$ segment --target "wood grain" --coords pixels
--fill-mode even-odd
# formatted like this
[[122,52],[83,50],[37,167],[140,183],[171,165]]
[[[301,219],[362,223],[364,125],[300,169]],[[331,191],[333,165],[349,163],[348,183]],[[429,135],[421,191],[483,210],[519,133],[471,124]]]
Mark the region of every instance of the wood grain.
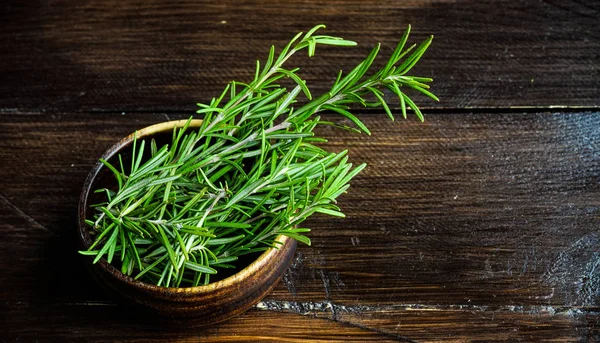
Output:
[[[553,342],[594,342],[598,335],[591,330],[597,317],[587,319],[583,316],[565,314],[535,313],[508,311],[479,311],[471,309],[417,309],[393,311],[389,309],[346,314],[335,320],[309,312],[303,315],[295,313],[271,311],[256,309],[213,328],[199,328],[188,322],[168,325],[139,320],[139,314],[108,303],[73,303],[69,304],[22,304],[12,310],[6,324],[15,329],[8,338],[19,337],[19,341],[33,341],[41,336],[47,341],[83,341],[93,337],[95,341],[105,342],[116,341],[139,342],[163,341],[194,342],[344,342],[478,342],[534,341]],[[35,320],[33,316],[44,317],[44,321]],[[98,331],[98,322],[102,323],[103,329]]]
[[193,111],[195,102],[206,102],[220,93],[226,83],[234,79],[247,82],[251,79],[255,60],[265,58],[271,43],[281,47],[298,31],[305,31],[317,23],[329,24],[328,33],[356,40],[361,45],[351,49],[321,48],[314,59],[300,58],[293,61],[303,67],[302,74],[317,94],[325,90],[340,68],[347,71],[359,62],[377,42],[383,42],[382,55],[389,55],[407,24],[412,24],[415,42],[431,34],[437,36],[430,50],[414,72],[435,79],[434,91],[443,100],[439,103],[421,100],[425,108],[462,108],[561,107],[598,108],[600,104],[600,8],[597,1],[472,1],[361,1],[357,0],[315,1],[199,1],[193,0],[113,1],[4,1],[0,8],[0,78],[0,110],[5,111],[168,111]]
[[[0,212],[1,218],[0,287],[4,340],[32,341],[44,337],[49,340],[148,341],[313,341],[324,340],[436,342],[519,341],[593,342],[600,338],[600,253],[600,112],[519,113],[498,111],[493,113],[431,113],[424,124],[414,119],[390,123],[382,112],[361,112],[373,134],[370,138],[324,128],[318,132],[329,138],[328,149],[350,149],[351,160],[370,163],[339,203],[348,217],[342,220],[320,217],[311,220],[313,247],[300,246],[295,261],[280,286],[252,311],[225,324],[204,331],[186,322],[186,330],[161,326],[143,319],[136,311],[117,305],[89,279],[75,250],[76,201],[86,174],[100,154],[118,139],[137,129],[166,119],[163,113],[5,113],[0,124]],[[170,114],[171,120],[185,117]]]
[[[0,340],[9,342],[64,341],[191,342],[201,341],[366,342],[600,342],[600,8],[597,0],[498,1],[448,0],[376,1],[220,1],[198,0],[10,1],[0,3],[0,233]],[[242,316],[211,328],[200,328],[197,321],[158,322],[137,309],[120,305],[93,282],[76,250],[76,203],[87,172],[106,148],[134,130],[166,120],[187,118],[195,109],[195,103],[209,101],[230,80],[250,81],[255,59],[264,59],[271,43],[282,47],[294,34],[319,23],[327,23],[327,33],[358,41],[358,48],[318,48],[316,58],[293,58],[314,93],[323,92],[340,68],[347,71],[360,61],[378,41],[382,43],[382,58],[390,53],[407,24],[413,24],[413,42],[434,34],[434,43],[413,73],[435,78],[433,90],[442,100],[438,103],[416,97],[427,115],[425,124],[413,118],[390,123],[380,111],[357,110],[374,134],[368,138],[323,127],[318,133],[330,138],[327,149],[350,149],[350,159],[369,164],[338,203],[347,215],[345,220],[316,216],[309,221],[313,246],[301,246],[283,281],[264,300]]]

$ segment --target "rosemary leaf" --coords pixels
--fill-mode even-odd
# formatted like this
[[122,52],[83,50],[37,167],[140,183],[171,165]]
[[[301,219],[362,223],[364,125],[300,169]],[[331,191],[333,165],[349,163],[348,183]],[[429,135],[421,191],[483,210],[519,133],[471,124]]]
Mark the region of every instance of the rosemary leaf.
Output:
[[[135,133],[131,153],[102,163],[113,173],[116,187],[95,190],[106,197],[101,203],[92,205],[93,218],[86,218],[94,243],[82,255],[94,257],[94,264],[103,257],[124,273],[145,282],[167,287],[196,286],[209,283],[211,277],[221,269],[239,267],[240,257],[281,245],[276,239],[280,233],[310,246],[311,242],[306,235],[310,230],[298,226],[315,213],[345,218],[336,199],[348,190],[351,180],[365,168],[366,164],[352,165],[346,151],[331,152],[315,145],[328,140],[315,136],[314,130],[322,124],[370,135],[370,130],[352,110],[353,106],[382,108],[390,119],[394,119],[383,89],[399,99],[402,114],[405,118],[409,106],[421,121],[424,116],[405,90],[421,93],[437,101],[437,97],[429,90],[430,78],[408,75],[430,45],[432,37],[417,45],[405,48],[412,28],[408,27],[382,69],[371,71],[380,50],[379,44],[345,76],[341,70],[329,91],[314,97],[305,81],[297,73],[299,69],[284,66],[291,56],[305,48],[311,58],[319,45],[349,47],[357,44],[344,38],[314,34],[326,26],[317,25],[305,34],[299,33],[277,54],[273,45],[264,64],[257,61],[253,80],[248,83],[233,81],[226,85],[222,93],[207,104],[200,104],[196,113],[203,116],[201,126],[190,128],[191,118],[182,129],[173,129],[170,144],[159,147],[154,139],[139,139]],[[324,112],[335,113],[355,126],[321,120],[319,115]],[[290,83],[290,90],[277,82]],[[307,100],[298,99],[301,91]],[[124,164],[131,166],[127,175]]]

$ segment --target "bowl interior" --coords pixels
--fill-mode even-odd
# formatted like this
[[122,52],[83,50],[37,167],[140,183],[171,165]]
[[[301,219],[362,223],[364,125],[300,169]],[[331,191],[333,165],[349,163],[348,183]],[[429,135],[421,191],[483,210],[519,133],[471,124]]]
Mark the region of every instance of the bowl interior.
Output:
[[[143,129],[126,137],[106,151],[101,158],[106,160],[119,169],[119,155],[120,155],[126,172],[130,169],[133,144],[135,134],[137,147],[145,139],[145,153],[143,159],[147,160],[150,155],[150,140],[155,139],[158,149],[165,144],[171,144],[174,127],[182,128],[188,120],[182,120],[157,124]],[[93,220],[94,212],[90,205],[105,201],[105,196],[101,193],[94,193],[95,189],[103,188],[116,189],[118,184],[111,171],[102,164],[98,162],[89,173],[82,192],[79,205],[79,235],[82,244],[85,250],[94,242],[89,232],[90,227],[85,223],[85,219]],[[218,273],[211,276],[211,281],[208,286],[182,287],[180,289],[190,288],[197,291],[213,289],[224,286],[252,273],[274,254],[275,249],[269,249],[264,252],[245,255],[241,256],[239,260],[234,263],[235,269],[219,269]],[[97,263],[98,268],[105,269],[115,276],[121,278],[142,288],[167,288],[138,281],[124,274],[117,268],[108,264],[104,258]],[[202,120],[193,120],[188,128],[187,133],[200,126]],[[277,239],[280,243],[284,244],[288,241],[287,237],[280,235]]]

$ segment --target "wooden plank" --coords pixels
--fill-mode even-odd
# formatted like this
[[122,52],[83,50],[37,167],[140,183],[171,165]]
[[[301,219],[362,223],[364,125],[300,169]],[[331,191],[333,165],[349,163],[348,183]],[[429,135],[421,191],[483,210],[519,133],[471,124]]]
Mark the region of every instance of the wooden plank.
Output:
[[[126,309],[110,304],[81,304],[39,305],[22,304],[11,309],[11,316],[7,322],[9,330],[3,338],[22,341],[32,341],[41,337],[51,341],[77,341],[82,340],[132,342],[172,341],[191,342],[312,342],[316,341],[341,342],[351,339],[357,342],[390,342],[397,341],[396,336],[329,320],[315,320],[310,317],[291,314],[253,310],[242,316],[222,324],[209,327],[200,327],[201,321],[195,322],[168,323],[155,321],[139,320],[145,317],[134,309]],[[31,315],[39,316],[46,319],[42,323],[32,319]],[[102,321],[102,330],[97,326]],[[16,322],[15,318],[26,320]]]
[[[351,160],[370,164],[339,202],[348,218],[339,220],[325,217],[310,219],[312,247],[300,246],[296,260],[281,284],[254,310],[240,318],[207,331],[206,339],[269,340],[267,327],[290,342],[354,337],[358,340],[471,341],[517,340],[570,341],[593,340],[599,336],[600,296],[600,215],[600,112],[562,113],[523,113],[429,114],[424,124],[414,119],[390,123],[384,113],[366,112],[362,115],[374,135],[367,137],[323,127],[318,133],[330,138],[328,149],[350,149]],[[81,258],[75,253],[75,209],[82,182],[97,157],[115,141],[138,128],[167,119],[164,114],[76,113],[48,114],[18,113],[5,115],[0,123],[0,213],[1,217],[0,291],[7,338],[60,337],[88,340],[109,340],[121,337],[126,340],[194,340],[200,334],[161,329],[133,319],[86,276]]]
[[[109,303],[75,303],[65,304],[23,303],[16,305],[12,303],[8,307],[10,315],[5,322],[8,331],[4,331],[4,339],[24,341],[32,341],[41,337],[49,341],[82,341],[159,342],[163,341],[204,342],[348,342],[504,342],[508,341],[573,342],[595,342],[599,337],[597,316],[583,316],[569,313],[535,312],[531,313],[511,310],[479,310],[471,308],[439,309],[413,309],[400,307],[374,311],[344,312],[335,320],[314,312],[302,313],[257,308],[222,324],[210,327],[200,327],[200,321],[187,321],[176,323],[169,323],[147,320],[144,315],[131,308],[125,308]],[[295,304],[289,303],[292,309]]]
[[226,83],[234,79],[247,82],[252,78],[255,59],[265,59],[271,43],[281,47],[298,31],[306,30],[318,23],[329,24],[328,33],[359,41],[359,47],[346,49],[318,48],[317,57],[309,61],[305,57],[292,60],[303,68],[302,74],[316,93],[326,91],[339,69],[348,70],[360,61],[378,41],[383,43],[382,55],[389,54],[407,25],[412,23],[415,42],[433,33],[436,37],[432,47],[414,73],[435,78],[434,90],[442,100],[439,104],[420,99],[424,107],[445,108],[490,108],[567,106],[572,107],[599,107],[600,99],[600,28],[598,3],[592,0],[576,1],[388,1],[367,2],[356,0],[322,1],[228,1],[156,1],[64,1],[42,2],[33,6],[18,2],[4,2],[0,14],[0,46],[3,56],[0,60],[0,109],[4,111],[127,111],[142,110],[192,112],[196,102],[206,102],[220,93]]

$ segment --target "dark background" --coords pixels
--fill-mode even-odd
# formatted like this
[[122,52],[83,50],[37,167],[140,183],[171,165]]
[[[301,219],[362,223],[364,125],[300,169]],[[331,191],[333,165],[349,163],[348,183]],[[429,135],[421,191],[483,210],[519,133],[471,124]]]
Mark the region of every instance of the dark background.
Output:
[[[486,342],[495,341],[599,342],[600,336],[600,4],[596,1],[266,1],[106,1],[4,1],[0,6],[0,262],[1,339],[5,341],[316,341]],[[298,64],[314,95],[327,90],[340,68],[348,72],[378,42],[382,42],[381,66],[408,24],[413,24],[412,43],[434,34],[434,42],[413,74],[435,78],[433,90],[442,99],[438,104],[416,95],[427,120],[421,124],[414,116],[391,123],[383,111],[355,109],[374,134],[369,137],[323,128],[318,132],[329,139],[327,149],[349,148],[351,160],[370,164],[340,201],[346,220],[319,216],[310,220],[312,247],[302,246],[282,283],[257,306],[241,316],[217,326],[202,329],[190,323],[174,326],[153,322],[107,295],[89,278],[76,251],[75,230],[77,200],[87,172],[105,149],[134,130],[165,120],[190,117],[198,102],[209,102],[230,80],[251,81],[255,60],[266,58],[270,44],[281,47],[296,33],[320,23],[328,24],[326,33],[358,41],[358,48],[317,47],[316,58],[296,57],[289,65]],[[343,122],[332,114],[327,118]]]

